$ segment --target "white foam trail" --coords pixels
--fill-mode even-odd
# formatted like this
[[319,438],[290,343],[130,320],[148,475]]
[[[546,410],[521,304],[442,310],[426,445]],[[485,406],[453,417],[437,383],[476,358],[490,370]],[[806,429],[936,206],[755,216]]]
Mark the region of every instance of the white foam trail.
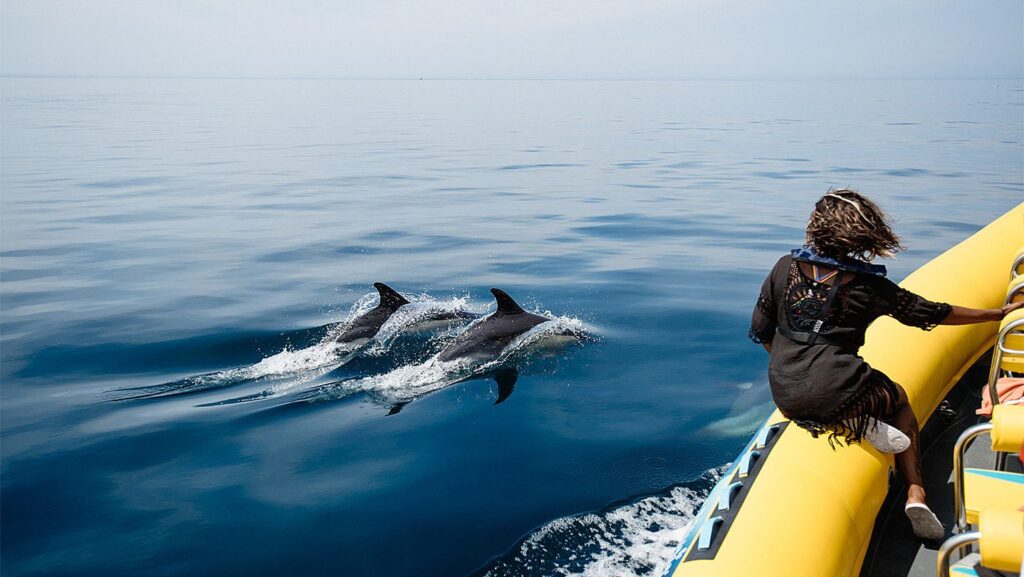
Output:
[[[115,390],[115,399],[121,400],[164,397],[222,388],[254,380],[299,374],[300,380],[308,380],[318,375],[310,375],[308,379],[303,379],[303,373],[311,372],[323,374],[350,360],[353,352],[351,348],[335,342],[330,333],[338,334],[337,329],[331,331],[317,344],[297,351],[287,347],[283,351],[264,358],[252,365],[189,377],[177,381],[149,386]],[[338,324],[342,328],[359,315],[375,306],[375,292],[363,296],[352,305],[344,322]],[[294,384],[282,383],[259,394],[272,394],[291,388]],[[116,393],[129,393],[122,396]]]
[[285,382],[275,384],[261,392],[261,396],[269,396],[282,393],[303,383],[308,382],[341,366],[356,356],[358,350],[334,342],[322,342],[318,344],[304,349],[294,350],[287,349],[248,367],[226,371],[224,373],[238,372],[232,381],[239,382],[274,377],[288,376],[292,378]]
[[256,379],[262,377],[296,373],[334,365],[353,350],[337,343],[321,343],[304,349],[294,350],[286,349],[279,353],[263,359],[253,366],[225,371],[223,374],[237,377],[241,379]]
[[423,363],[401,366],[385,374],[331,383],[314,390],[313,394],[299,400],[316,402],[340,399],[359,393],[366,393],[383,403],[390,404],[406,402],[451,385],[464,379],[473,374],[472,363],[462,359],[450,362],[439,361],[435,357]]
[[213,373],[194,376],[168,383],[131,389],[121,389],[117,392],[129,393],[116,398],[125,399],[156,398],[223,388],[241,383],[273,378],[298,377],[289,382],[276,385],[267,391],[286,390],[301,382],[305,382],[330,371],[351,359],[356,351],[341,344],[330,342],[322,342],[316,345],[298,350],[286,349],[249,366],[230,369]]
[[[401,307],[386,320],[377,333],[369,342],[357,347],[337,343],[333,340],[356,318],[377,306],[379,300],[376,293],[369,293],[356,301],[352,306],[345,321],[330,330],[318,344],[296,351],[286,351],[265,359],[256,365],[239,370],[254,369],[258,371],[262,364],[264,370],[275,371],[266,374],[298,374],[299,378],[276,384],[258,393],[229,401],[238,402],[267,398],[289,391],[343,365],[359,355],[382,355],[388,352],[395,339],[402,334],[417,330],[427,321],[445,313],[454,314],[467,311],[466,298],[453,298],[447,301],[439,301],[425,294],[410,296],[411,302]],[[259,377],[240,376],[240,378],[254,379]]]
[[662,494],[646,497],[632,503],[603,512],[560,518],[543,525],[522,541],[519,547],[492,564],[483,575],[489,577],[581,576],[588,577],[633,577],[639,575],[660,576],[671,561],[678,545],[684,537],[709,490],[721,475],[722,468],[704,474],[699,483],[702,487],[676,486]]
[[301,349],[287,348],[252,365],[190,377],[174,382],[119,391],[130,393],[116,398],[131,399],[161,397],[224,388],[242,383],[268,379],[286,379],[269,387],[258,393],[230,401],[254,400],[283,393],[342,366],[361,353],[381,355],[387,352],[398,335],[411,330],[442,313],[456,314],[467,310],[465,298],[454,298],[447,301],[438,301],[426,295],[413,296],[411,304],[402,307],[386,321],[374,339],[359,346],[335,342],[336,338],[353,320],[377,306],[379,299],[377,293],[368,293],[353,303],[344,321],[332,327],[317,344]]

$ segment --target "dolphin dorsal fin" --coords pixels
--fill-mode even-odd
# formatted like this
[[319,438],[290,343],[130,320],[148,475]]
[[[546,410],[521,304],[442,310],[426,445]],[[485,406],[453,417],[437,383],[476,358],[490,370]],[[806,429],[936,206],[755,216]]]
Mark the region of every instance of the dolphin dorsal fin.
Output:
[[495,314],[499,315],[516,314],[525,312],[509,295],[500,289],[496,288],[492,288],[490,291],[495,297],[497,305],[497,309]]
[[410,302],[395,290],[383,283],[378,282],[373,285],[378,290],[380,301],[380,306],[397,309],[399,307]]

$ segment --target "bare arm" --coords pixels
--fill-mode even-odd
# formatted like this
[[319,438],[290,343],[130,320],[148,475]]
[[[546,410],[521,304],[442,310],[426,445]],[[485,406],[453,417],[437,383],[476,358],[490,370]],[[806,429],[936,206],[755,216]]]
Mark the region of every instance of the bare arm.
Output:
[[1024,306],[1024,302],[1017,302],[995,309],[975,309],[953,305],[951,313],[939,324],[946,325],[961,325],[995,321],[999,321],[1009,313]]

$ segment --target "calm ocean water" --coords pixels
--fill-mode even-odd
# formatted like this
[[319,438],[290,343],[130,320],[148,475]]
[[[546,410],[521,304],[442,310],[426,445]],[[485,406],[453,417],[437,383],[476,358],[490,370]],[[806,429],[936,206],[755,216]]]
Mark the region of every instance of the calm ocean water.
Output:
[[[764,353],[746,339],[747,320],[761,280],[778,255],[799,243],[812,202],[830,186],[855,186],[889,208],[910,249],[889,265],[897,280],[1024,199],[1024,82],[609,82],[39,79],[3,78],[0,231],[2,564],[5,575],[204,575],[496,576],[656,574],[715,476],[769,411]],[[550,350],[525,347],[504,359],[520,373],[513,394],[500,405],[491,373],[456,383],[435,379],[424,363],[456,331],[388,332],[352,358],[339,359],[321,342],[341,321],[374,302],[372,282],[383,281],[421,301],[488,311],[490,286],[503,287],[527,307],[584,327],[595,339]],[[395,398],[416,400],[388,417]]]

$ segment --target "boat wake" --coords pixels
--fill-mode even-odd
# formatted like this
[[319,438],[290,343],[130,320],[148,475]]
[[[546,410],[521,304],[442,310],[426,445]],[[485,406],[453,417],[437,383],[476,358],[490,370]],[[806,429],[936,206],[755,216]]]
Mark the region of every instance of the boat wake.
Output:
[[632,577],[640,575],[659,577],[667,567],[707,495],[721,475],[724,467],[704,473],[696,480],[669,488],[659,493],[599,512],[561,518],[545,524],[528,535],[507,553],[476,572],[474,577],[528,577],[537,576]]

